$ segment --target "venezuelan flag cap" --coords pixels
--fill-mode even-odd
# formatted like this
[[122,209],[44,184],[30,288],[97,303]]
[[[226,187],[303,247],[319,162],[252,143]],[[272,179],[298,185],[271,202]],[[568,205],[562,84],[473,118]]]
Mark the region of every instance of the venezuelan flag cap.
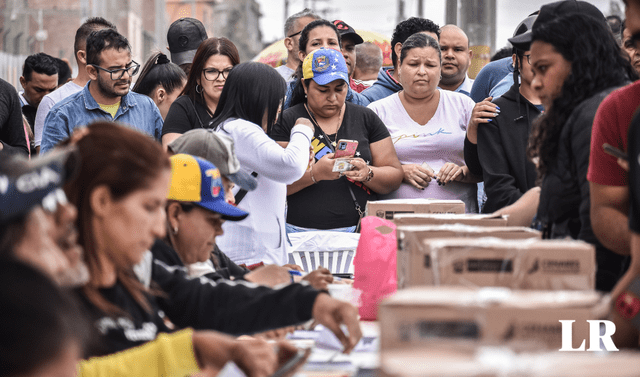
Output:
[[224,189],[220,171],[211,163],[203,159],[193,156],[185,154],[178,154],[171,157],[172,174],[170,190],[167,198],[173,200],[192,203],[210,211],[220,214],[224,220],[238,221],[247,217],[248,213],[226,202]]
[[323,47],[308,54],[303,61],[303,79],[313,79],[319,85],[325,85],[336,80],[341,79],[348,84],[349,80],[347,67],[343,56],[341,52],[333,49],[327,49]]

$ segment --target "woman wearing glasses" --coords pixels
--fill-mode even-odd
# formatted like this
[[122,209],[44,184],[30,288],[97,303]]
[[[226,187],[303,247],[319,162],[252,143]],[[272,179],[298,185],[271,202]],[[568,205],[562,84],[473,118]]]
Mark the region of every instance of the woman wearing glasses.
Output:
[[162,142],[164,147],[188,130],[196,128],[211,128],[211,124],[217,105],[228,75],[231,69],[240,62],[239,54],[235,45],[226,38],[210,38],[202,42],[196,52],[186,85],[181,96],[173,103],[166,117],[162,133]]

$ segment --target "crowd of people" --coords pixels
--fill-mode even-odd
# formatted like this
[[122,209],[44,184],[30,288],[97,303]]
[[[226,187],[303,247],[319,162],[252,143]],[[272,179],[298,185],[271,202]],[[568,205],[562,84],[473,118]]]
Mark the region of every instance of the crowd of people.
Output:
[[[390,198],[462,199],[467,212],[506,214],[510,224],[536,227],[546,239],[567,238],[582,240],[596,246],[596,290],[612,293],[611,318],[617,323],[616,346],[638,347],[637,316],[640,305],[640,150],[640,117],[635,115],[640,102],[640,0],[626,0],[626,19],[618,26],[587,1],[563,0],[544,5],[521,22],[510,39],[510,55],[487,64],[473,80],[467,75],[472,55],[467,34],[455,25],[438,26],[428,19],[413,17],[398,23],[391,37],[392,67],[382,67],[381,49],[365,40],[343,20],[327,21],[307,9],[290,16],[284,26],[287,62],[276,69],[258,62],[241,62],[236,46],[226,37],[209,37],[202,23],[189,17],[175,21],[168,30],[169,54],[154,52],[143,65],[133,61],[129,42],[110,21],[98,17],[86,20],[77,30],[74,45],[78,74],[70,78],[68,63],[39,52],[25,59],[20,92],[0,79],[0,294],[3,304],[0,319],[15,326],[2,326],[0,338],[20,341],[0,343],[0,368],[5,376],[41,375],[55,370],[60,375],[105,375],[140,371],[160,375],[214,374],[232,360],[249,376],[269,376],[296,351],[281,336],[313,319],[333,331],[349,353],[362,336],[355,307],[328,295],[327,285],[338,281],[322,266],[307,274],[289,262],[291,233],[313,231],[356,232],[367,201]],[[338,158],[348,145],[353,154]],[[264,339],[278,338],[276,349]]]

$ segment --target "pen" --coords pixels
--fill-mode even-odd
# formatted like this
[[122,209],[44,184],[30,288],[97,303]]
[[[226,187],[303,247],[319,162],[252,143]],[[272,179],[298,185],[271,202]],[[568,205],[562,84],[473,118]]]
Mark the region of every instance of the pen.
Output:
[[294,270],[288,270],[291,279],[291,283],[294,283],[294,276],[302,276],[302,273],[300,271]]

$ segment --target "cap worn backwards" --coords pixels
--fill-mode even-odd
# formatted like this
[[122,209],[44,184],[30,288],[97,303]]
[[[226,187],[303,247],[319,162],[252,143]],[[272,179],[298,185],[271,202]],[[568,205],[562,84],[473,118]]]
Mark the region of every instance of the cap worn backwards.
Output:
[[569,0],[562,0],[556,2],[550,3],[542,6],[538,15],[530,30],[522,34],[513,37],[508,40],[514,47],[523,51],[528,51],[530,47],[535,30],[546,23],[552,21],[557,18],[563,16],[576,13],[588,15],[602,22],[607,22],[601,11],[593,5],[585,1]]
[[167,39],[171,56],[171,61],[178,65],[192,62],[200,43],[208,38],[204,25],[199,20],[192,18],[180,18],[171,24],[167,33]]
[[331,49],[327,49],[323,47],[308,54],[304,59],[302,68],[303,74],[303,79],[313,79],[319,85],[325,85],[335,80],[342,79],[348,84],[349,80],[347,67],[342,53],[336,50]]
[[172,172],[170,190],[167,198],[174,200],[185,202],[190,202],[212,212],[222,215],[223,220],[238,221],[248,217],[248,213],[226,202],[221,174],[218,168],[210,162],[198,157],[185,154],[177,154],[170,157]]
[[245,171],[241,170],[240,163],[236,156],[234,146],[233,139],[225,135],[218,133],[211,129],[198,128],[187,132],[169,144],[169,149],[175,153],[188,154],[202,158],[214,164],[220,171],[220,173],[242,188],[248,191],[254,190],[257,186],[257,180],[250,174]]

